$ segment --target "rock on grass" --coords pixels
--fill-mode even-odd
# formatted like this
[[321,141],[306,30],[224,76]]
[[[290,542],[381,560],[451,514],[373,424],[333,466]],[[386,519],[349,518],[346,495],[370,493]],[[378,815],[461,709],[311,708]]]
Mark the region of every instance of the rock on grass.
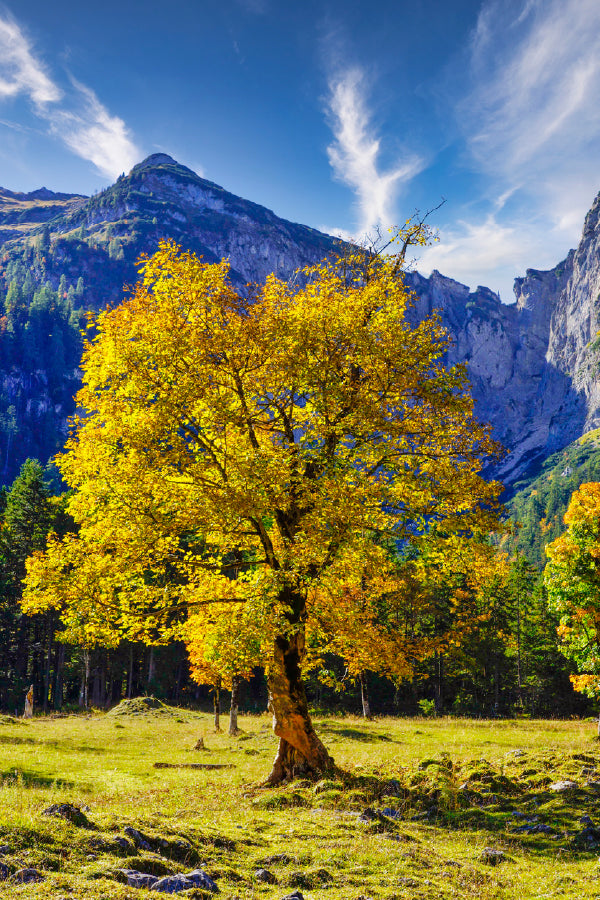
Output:
[[557,793],[564,793],[570,791],[576,790],[578,787],[578,783],[574,781],[570,780],[562,780],[553,783],[548,786],[548,790]]
[[76,827],[91,829],[97,828],[87,817],[79,807],[69,803],[63,803],[61,804],[53,804],[42,812],[42,815],[61,818],[69,822]]
[[490,848],[489,847],[484,849],[480,857],[480,861],[490,865],[495,866],[507,860],[506,854],[501,850]]
[[44,876],[35,868],[25,868],[14,873],[11,880],[17,883],[23,884],[40,882],[44,880]]

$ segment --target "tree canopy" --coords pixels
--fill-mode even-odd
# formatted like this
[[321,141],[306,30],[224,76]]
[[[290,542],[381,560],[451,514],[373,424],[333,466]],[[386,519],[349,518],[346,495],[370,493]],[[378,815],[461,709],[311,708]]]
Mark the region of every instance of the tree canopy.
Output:
[[306,269],[293,287],[273,276],[243,297],[228,282],[229,263],[207,264],[165,242],[154,256],[144,261],[138,285],[126,303],[99,316],[83,358],[84,385],[77,399],[84,412],[58,465],[73,491],[69,506],[80,533],[50,540],[47,551],[31,559],[25,601],[28,610],[57,606],[70,636],[88,643],[113,643],[119,634],[156,642],[186,632],[197,645],[194,665],[230,677],[260,660],[267,670],[274,728],[281,741],[271,780],[299,771],[326,769],[332,761],[311,725],[300,670],[330,640],[359,671],[366,662],[397,678],[409,675],[416,646],[397,625],[407,597],[404,559],[412,565],[425,543],[437,562],[463,552],[465,541],[494,527],[497,486],[481,477],[482,464],[496,450],[487,430],[476,422],[463,368],[444,366],[447,337],[435,315],[412,327],[406,316],[411,300],[396,259],[364,255]]
[[593,696],[600,696],[600,483],[592,482],[582,485],[573,495],[564,518],[568,530],[548,546],[546,551],[549,558],[544,575],[550,601],[560,616],[559,635],[562,640],[563,652],[577,663],[578,674],[570,677],[575,689]]

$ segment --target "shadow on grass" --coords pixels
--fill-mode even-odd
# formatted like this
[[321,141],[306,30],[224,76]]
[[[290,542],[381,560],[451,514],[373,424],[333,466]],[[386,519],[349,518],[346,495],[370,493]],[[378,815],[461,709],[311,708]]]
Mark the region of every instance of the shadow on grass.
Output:
[[98,755],[108,753],[107,748],[84,745],[80,746],[75,746],[67,741],[36,739],[28,737],[21,737],[0,735],[0,744],[17,746],[20,745],[36,745],[51,748],[58,751],[77,753],[90,753]]
[[319,732],[327,733],[357,741],[369,743],[381,742],[392,743],[401,743],[400,741],[396,741],[386,735],[361,730],[356,728],[338,727],[332,723],[324,723],[319,726]]
[[3,786],[16,786],[26,788],[72,788],[77,787],[81,790],[81,785],[77,785],[75,782],[59,778],[54,778],[36,773],[17,767],[12,767],[0,773],[0,781]]

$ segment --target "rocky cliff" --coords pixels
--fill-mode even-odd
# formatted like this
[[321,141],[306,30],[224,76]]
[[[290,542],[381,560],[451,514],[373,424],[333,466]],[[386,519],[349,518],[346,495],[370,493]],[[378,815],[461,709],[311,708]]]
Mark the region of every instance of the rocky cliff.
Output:
[[492,424],[494,434],[509,452],[494,474],[509,484],[535,469],[551,454],[565,447],[584,433],[600,424],[600,389],[598,374],[598,356],[592,345],[599,327],[600,297],[600,194],[586,219],[579,248],[550,271],[528,269],[525,277],[515,279],[515,303],[505,306],[492,291],[480,286],[471,294],[468,288],[434,271],[429,279],[412,272],[407,278],[417,295],[416,314],[420,317],[438,309],[452,339],[449,361],[466,363],[479,418]]
[[[153,252],[161,238],[171,238],[210,261],[230,257],[233,282],[262,281],[270,271],[289,279],[296,269],[335,253],[339,242],[313,229],[285,221],[267,209],[233,195],[162,154],[154,154],[101,193],[90,198],[55,194],[45,189],[26,195],[0,189],[0,298],[5,298],[5,316],[0,318],[0,460],[5,459],[4,471],[14,474],[23,447],[2,424],[16,421],[33,435],[37,426],[26,420],[29,409],[57,410],[51,454],[63,429],[68,404],[41,392],[33,398],[3,389],[1,385],[30,384],[33,373],[41,386],[49,369],[56,375],[61,359],[75,359],[73,335],[80,326],[82,309],[98,309],[121,300],[124,286],[135,282],[137,257],[143,252]],[[492,424],[494,434],[509,452],[494,474],[511,484],[541,464],[546,457],[600,424],[600,388],[594,344],[600,311],[600,196],[587,215],[579,248],[551,271],[530,270],[515,282],[516,302],[505,306],[492,291],[480,286],[475,292],[435,271],[428,279],[413,271],[406,276],[417,297],[414,314],[418,319],[438,309],[452,339],[448,361],[466,363],[479,418]],[[42,313],[53,324],[47,341],[42,333]],[[62,330],[62,348],[56,348],[57,320]],[[25,367],[19,360],[26,350],[30,361]]]

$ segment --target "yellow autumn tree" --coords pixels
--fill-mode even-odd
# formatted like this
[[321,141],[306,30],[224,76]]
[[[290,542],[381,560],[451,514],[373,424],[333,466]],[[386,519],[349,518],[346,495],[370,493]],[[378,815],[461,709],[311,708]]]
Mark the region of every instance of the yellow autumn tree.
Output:
[[[228,282],[228,262],[209,265],[165,242],[143,265],[137,289],[123,305],[100,315],[83,358],[84,384],[77,400],[84,412],[58,465],[73,492],[69,510],[79,524],[79,535],[50,540],[47,551],[31,559],[24,603],[28,612],[55,605],[71,634],[116,633],[151,641],[182,635],[187,615],[200,616],[199,654],[226,677],[258,655],[267,672],[269,696],[279,747],[270,780],[274,783],[298,771],[326,771],[333,763],[311,723],[301,675],[307,652],[307,630],[327,625],[330,633],[351,623],[355,647],[368,646],[370,659],[390,673],[407,673],[411,664],[404,645],[382,619],[376,598],[391,595],[395,575],[389,548],[404,548],[435,526],[441,540],[492,528],[498,486],[481,478],[482,463],[495,448],[486,429],[476,423],[463,369],[444,367],[447,336],[435,315],[413,327],[406,319],[411,299],[395,258],[358,257],[307,269],[294,287],[272,276],[244,298]],[[223,637],[238,630],[242,636],[237,646],[223,654]],[[369,580],[369,602],[356,609],[362,578]]]
[[570,677],[575,689],[592,697],[600,698],[600,482],[583,483],[573,494],[564,518],[567,531],[546,547],[548,561],[543,575],[550,603],[560,617],[558,631],[564,654],[576,662],[578,673]]

